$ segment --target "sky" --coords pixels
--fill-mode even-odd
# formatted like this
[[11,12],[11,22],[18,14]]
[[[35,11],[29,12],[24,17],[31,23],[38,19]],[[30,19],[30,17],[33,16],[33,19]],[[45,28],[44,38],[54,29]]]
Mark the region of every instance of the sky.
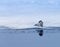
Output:
[[39,20],[43,20],[44,24],[44,26],[60,26],[60,0],[0,0],[0,25],[2,25],[12,27],[18,27],[16,28],[23,27],[27,27],[33,25],[39,21]]

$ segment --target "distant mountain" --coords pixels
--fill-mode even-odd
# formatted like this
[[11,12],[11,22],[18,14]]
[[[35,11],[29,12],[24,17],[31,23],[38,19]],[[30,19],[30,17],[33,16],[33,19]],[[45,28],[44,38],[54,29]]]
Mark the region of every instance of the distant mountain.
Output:
[[0,29],[12,29],[6,26],[0,26]]

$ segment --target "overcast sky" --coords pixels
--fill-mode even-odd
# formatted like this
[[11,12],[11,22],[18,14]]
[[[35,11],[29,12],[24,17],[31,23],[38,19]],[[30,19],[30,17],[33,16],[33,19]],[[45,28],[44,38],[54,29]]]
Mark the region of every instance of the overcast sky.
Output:
[[[20,27],[22,24],[22,26],[32,25],[39,21],[41,18],[44,22],[44,25],[47,26],[54,26],[52,25],[56,26],[60,26],[60,0],[0,0],[0,25],[2,25],[14,27]],[[25,25],[25,24],[26,24],[27,25]]]

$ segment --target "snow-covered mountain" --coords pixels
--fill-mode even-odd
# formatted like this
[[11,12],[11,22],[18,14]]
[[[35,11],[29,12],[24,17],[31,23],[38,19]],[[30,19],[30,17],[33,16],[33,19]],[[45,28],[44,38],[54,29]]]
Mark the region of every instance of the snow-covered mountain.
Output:
[[6,26],[0,26],[0,29],[12,29]]

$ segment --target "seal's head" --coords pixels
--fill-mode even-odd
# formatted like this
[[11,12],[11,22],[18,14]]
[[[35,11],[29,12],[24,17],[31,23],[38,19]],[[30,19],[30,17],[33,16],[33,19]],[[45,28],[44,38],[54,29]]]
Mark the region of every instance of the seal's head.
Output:
[[41,20],[40,20],[39,23],[43,21]]

